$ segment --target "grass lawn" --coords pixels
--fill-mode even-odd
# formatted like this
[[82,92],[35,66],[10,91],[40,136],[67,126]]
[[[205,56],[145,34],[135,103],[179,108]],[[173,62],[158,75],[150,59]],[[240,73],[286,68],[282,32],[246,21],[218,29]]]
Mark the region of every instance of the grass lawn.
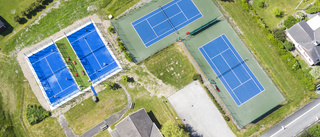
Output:
[[[89,78],[87,74],[86,75],[82,75],[82,71],[86,72],[81,64],[80,60],[77,59],[77,55],[76,54],[73,50],[72,47],[69,43],[66,37],[56,42],[56,44],[60,51],[72,74],[76,81],[78,85],[81,85],[80,89],[83,90],[90,86],[91,84],[91,82],[88,82]],[[70,57],[70,61],[67,61],[67,57]],[[75,61],[76,63],[76,65],[73,64],[72,61]],[[75,71],[78,75],[79,76],[75,76]]]
[[181,46],[176,43],[160,51],[154,55],[146,59],[144,62],[145,65],[152,74],[161,80],[166,84],[173,85],[176,89],[180,89],[186,85],[193,81],[192,78],[195,73],[196,75],[196,72],[193,66],[188,59]]
[[100,6],[101,10],[98,13],[101,15],[107,15],[111,14],[116,17],[117,16],[119,15],[131,7],[135,4],[141,0],[104,0]]
[[94,137],[112,137],[108,131],[109,130],[105,130],[103,131],[102,131],[95,135]]
[[[296,11],[295,8],[297,7],[301,0],[266,0],[267,6],[266,8],[261,8],[258,6],[258,2],[261,0],[253,0],[253,5],[252,5],[259,15],[263,18],[265,23],[272,29],[277,27],[277,24],[281,22],[282,20],[286,19],[287,16],[291,15],[300,10],[306,6],[310,3],[314,1],[313,0],[309,0],[302,2],[300,6],[299,6]],[[282,18],[278,17],[275,17],[271,11],[274,8],[276,7],[284,11],[284,15]]]
[[121,110],[126,106],[127,102],[125,93],[123,89],[119,89],[115,90],[104,90],[98,93],[99,102],[96,103],[92,101],[92,97],[85,100],[80,104],[71,109],[67,112],[65,114],[66,119],[69,124],[68,126],[72,128],[72,129],[76,135],[81,135],[93,127],[97,124],[101,122],[112,114]]
[[[262,32],[247,13],[242,10],[240,5],[235,2],[224,2],[219,0],[223,7],[233,19],[236,23],[243,33],[243,37],[253,51],[259,59],[262,67],[264,67],[266,72],[270,75],[285,96],[287,100],[286,104],[279,109],[275,112],[269,115],[248,129],[243,134],[243,131],[240,131],[233,127],[230,128],[238,135],[246,136],[253,135],[261,134],[283,119],[288,115],[300,108],[302,106],[311,101],[309,97],[314,95],[316,92],[311,91],[304,93],[306,90],[305,86],[299,82],[293,74],[287,69],[286,64],[282,61],[280,57],[277,53],[274,48],[270,48],[267,39]],[[265,128],[260,128],[263,126]]]

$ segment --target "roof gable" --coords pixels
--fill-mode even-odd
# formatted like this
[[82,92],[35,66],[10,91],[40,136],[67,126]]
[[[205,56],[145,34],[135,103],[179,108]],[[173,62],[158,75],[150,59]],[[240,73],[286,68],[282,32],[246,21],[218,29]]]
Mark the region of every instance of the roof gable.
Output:
[[307,21],[307,23],[310,27],[312,30],[316,30],[316,29],[320,28],[320,16],[318,13],[316,16]]
[[287,31],[292,37],[295,41],[299,43],[300,42],[308,42],[313,41],[313,37],[314,37],[313,31],[310,27],[305,21],[302,21],[298,23],[293,26],[289,29]]

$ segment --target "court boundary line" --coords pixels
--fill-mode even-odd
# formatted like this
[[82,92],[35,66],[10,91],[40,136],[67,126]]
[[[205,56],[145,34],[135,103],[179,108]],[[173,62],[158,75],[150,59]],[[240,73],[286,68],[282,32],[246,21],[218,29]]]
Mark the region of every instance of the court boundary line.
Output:
[[[155,31],[151,25],[148,20],[145,20],[148,24],[156,36],[158,37],[157,33]],[[158,25],[158,24],[157,23],[157,25]]]
[[[51,64],[49,64],[47,59],[45,59],[53,75],[51,76],[54,76],[61,90],[63,90],[56,76],[55,77],[55,73],[52,69],[50,65]],[[48,79],[47,77],[46,79]]]
[[62,90],[59,92],[55,94],[51,97],[49,99],[53,98],[54,96],[59,94],[66,90],[75,85],[77,88],[77,84],[75,83],[71,85],[63,90]]
[[233,89],[231,90],[234,90],[238,88],[251,80],[254,80],[250,77],[251,78],[247,80]]
[[[39,62],[40,61],[45,58],[51,55],[51,54],[55,54],[53,53],[55,52],[51,53],[43,57],[37,61],[33,63],[30,62],[32,65]],[[29,57],[31,57],[30,55]],[[51,45],[50,44],[50,46],[51,46]],[[34,55],[35,55],[35,54],[34,53]]]
[[[148,46],[146,46],[146,45],[142,39],[141,38],[139,34],[136,29],[135,29],[133,24],[132,23],[151,13],[157,10],[158,8],[154,10],[149,12],[150,13],[143,14],[145,15],[131,22],[131,24],[132,28],[133,28],[143,44],[146,48],[147,48],[158,42],[163,39],[171,35],[172,34],[170,34],[163,38]],[[178,30],[182,29],[191,23],[195,22],[197,20],[202,18],[203,16],[203,15],[197,6],[193,1],[194,0],[190,0],[199,12],[200,13],[196,15],[189,19],[190,20],[197,16],[202,15],[197,19],[184,26],[179,29]],[[167,3],[173,2],[171,1],[169,2],[168,2],[165,4],[163,5],[169,4]],[[182,23],[178,25],[176,26],[180,26]],[[179,2],[182,0],[177,1]],[[182,22],[184,23],[186,22]],[[150,42],[149,40],[148,42]],[[188,18],[187,19],[188,21]]]
[[[116,62],[117,61],[114,61],[109,64],[103,67],[100,68],[102,69],[97,70],[97,72],[95,72],[89,75],[90,76],[97,73],[98,72],[105,68]],[[99,63],[99,62],[98,61],[98,63]]]
[[[230,67],[230,66],[221,53],[220,54],[220,55],[229,68],[227,69],[230,69],[232,72],[236,77],[240,83],[241,86],[242,84],[242,83],[240,79],[238,77],[233,70],[234,69]],[[240,62],[239,62],[240,64],[242,63]],[[222,75],[221,73],[220,75]],[[251,76],[250,77],[251,79]]]
[[[224,33],[218,36],[214,39],[206,43],[202,46],[198,48],[198,49],[206,61],[209,65],[210,67],[213,71],[214,72],[215,72],[211,66],[210,65],[210,64],[201,52],[200,48],[202,48],[203,51],[206,51],[203,48],[204,46],[213,41],[219,38],[220,37],[222,37],[222,38],[227,45],[228,45],[228,50],[229,48],[232,52],[231,48],[230,48],[228,43],[226,43],[225,39],[221,36],[225,35],[224,36],[227,38],[225,34]],[[251,70],[249,66],[247,65],[250,70],[252,73],[256,78],[259,82],[261,86],[262,86],[264,90],[261,91],[261,89],[259,93],[253,96],[252,97],[241,104],[239,105],[236,103],[239,108],[241,106],[252,99],[263,92],[264,91],[266,90],[263,86],[259,80],[254,74]],[[210,60],[211,62],[211,58],[207,55]],[[237,53],[238,51],[234,48]],[[242,58],[240,54],[238,53],[241,58]],[[229,92],[228,92],[231,97],[232,97]],[[233,98],[234,102],[236,101]],[[218,54],[214,56],[220,55]],[[230,41],[229,42],[232,44]],[[252,79],[251,75],[250,76]],[[228,86],[230,87],[229,84]],[[258,86],[257,87],[260,89]],[[242,63],[241,65],[243,65]],[[240,100],[239,102],[241,102]]]
[[[162,21],[159,23],[151,27],[152,28],[154,28],[165,22],[168,22],[167,18],[166,20]],[[180,11],[181,12],[179,12],[168,18],[169,19],[170,19],[176,16],[181,13],[184,13]],[[186,19],[188,20],[187,17]],[[151,25],[150,24],[150,26],[151,26]]]
[[[80,39],[83,38],[88,35],[96,31],[96,30],[93,31],[86,34],[77,39],[72,42],[69,43],[73,43],[80,40]],[[71,35],[74,34],[75,32],[69,35],[69,38],[70,36],[72,37]],[[80,29],[83,29],[84,27]],[[81,30],[79,29],[78,31]],[[85,26],[85,27],[87,27]],[[89,24],[90,25],[90,24]],[[77,32],[77,31],[76,31]],[[67,37],[68,37],[68,36]]]
[[93,52],[90,46],[86,40],[85,38],[84,40],[89,48],[92,54],[95,58],[100,67],[101,68],[102,68],[100,63],[99,62],[97,58]]
[[[252,73],[256,78],[264,89],[264,90],[261,91],[257,94],[249,99],[243,103],[244,104],[252,99],[262,93],[264,93],[262,92],[266,90],[263,86],[262,84],[259,80],[254,74],[251,70],[249,66],[247,64],[247,66],[250,70]],[[268,76],[261,67],[260,68],[265,74],[271,82],[273,84],[274,86],[274,84]],[[234,48],[236,52],[237,51],[238,55],[239,53],[240,58],[241,56],[238,51]],[[227,37],[223,32],[222,36],[223,34],[227,39]],[[254,61],[252,62],[258,62],[253,58]],[[231,41],[227,40],[231,43],[232,45]],[[242,105],[242,103],[240,106],[237,107],[240,107]],[[261,66],[259,64],[256,65]],[[250,54],[250,51],[249,52]]]
[[[235,91],[231,90],[235,97],[236,97],[240,104],[242,103],[235,93],[233,92]],[[226,81],[224,76],[222,76],[224,81],[225,81],[229,88],[232,89],[228,82]],[[209,61],[212,63],[219,73],[220,73],[220,72],[216,66],[215,63],[212,62],[212,60]],[[207,53],[203,48],[204,47],[201,47],[202,49],[209,58],[210,58]],[[208,61],[207,62],[214,72],[215,73],[214,69],[213,69]],[[227,88],[224,86],[227,90],[230,96],[233,98]],[[233,99],[236,104],[238,105],[236,101]],[[224,85],[222,81],[220,80],[222,83]],[[202,55],[204,56],[203,53]]]

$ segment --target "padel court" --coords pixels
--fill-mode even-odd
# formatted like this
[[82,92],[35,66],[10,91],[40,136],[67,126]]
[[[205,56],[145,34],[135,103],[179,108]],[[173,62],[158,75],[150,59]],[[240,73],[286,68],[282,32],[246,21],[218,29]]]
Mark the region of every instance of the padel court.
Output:
[[131,23],[135,30],[146,47],[148,47],[160,40],[173,33],[187,25],[200,18],[202,15],[198,9],[192,1],[193,0],[174,0],[170,2],[163,6],[159,6],[159,8]]
[[244,103],[252,98],[264,90],[263,86],[261,84],[249,68],[246,63],[241,57],[227,38],[224,34],[209,42],[209,43],[199,48],[200,51],[223,84],[238,106],[242,105]]
[[114,58],[110,53],[99,35],[93,23],[92,23],[88,25],[75,32],[70,35],[66,36],[72,46],[74,50],[81,62],[91,81],[94,83],[96,82],[107,75],[119,69],[119,67]]
[[75,94],[79,91],[75,82],[73,78],[67,68],[67,67],[54,44],[51,45],[32,55],[28,57],[29,60],[41,84],[44,91],[47,96],[47,98],[53,106],[66,98]]

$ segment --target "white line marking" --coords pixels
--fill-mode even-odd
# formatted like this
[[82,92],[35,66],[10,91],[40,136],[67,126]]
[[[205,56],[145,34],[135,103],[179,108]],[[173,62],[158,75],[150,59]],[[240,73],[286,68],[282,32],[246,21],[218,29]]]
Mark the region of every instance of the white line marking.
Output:
[[77,84],[72,84],[72,85],[61,91],[55,94],[53,94],[55,95],[49,98],[50,99],[55,96],[63,92],[73,86]]
[[113,62],[109,64],[98,70],[97,71],[97,72],[95,72],[89,75],[89,76],[93,76],[92,75],[97,73],[98,72],[103,69],[111,65],[112,64],[116,62],[114,60]]
[[[309,112],[315,108],[320,105],[320,103],[318,103],[318,104],[307,111],[295,119],[285,126],[286,127],[287,127],[302,117]],[[283,130],[282,127],[281,129],[277,131],[277,132],[270,136],[271,137],[275,136],[277,134]]]
[[43,59],[44,59],[54,53],[56,52],[54,50],[53,52],[44,57],[43,57],[39,60],[31,64],[34,64],[42,60]]
[[146,21],[149,25],[152,30],[157,37],[159,36],[157,34],[151,25],[147,19]]
[[101,65],[93,52],[90,46],[86,40],[87,39],[84,39],[87,45],[91,51],[93,56],[94,56],[96,60],[100,67],[101,68],[102,68]]
[[239,87],[243,85],[252,79],[251,77],[250,79],[249,79],[243,83],[239,85],[233,89],[232,88],[233,91]]
[[[242,83],[239,78],[238,78],[236,74],[233,70],[229,65],[227,61],[226,61],[221,53],[220,53],[222,58],[229,68],[229,70],[233,71],[232,72],[238,80],[240,83],[241,85]],[[240,63],[241,63],[241,62],[240,61]],[[227,69],[227,71],[228,71],[228,70]]]
[[[61,90],[63,90],[61,86],[58,81],[57,76],[56,78],[55,74],[49,64],[46,58],[45,59],[51,71],[57,82]],[[47,79],[47,78],[46,77],[46,79]]]
[[230,49],[231,48],[227,48],[227,49],[223,51],[211,58],[210,57],[208,58],[212,59],[220,55]]
[[[96,30],[93,31],[86,34],[75,40],[74,41],[70,43],[73,43],[79,40],[82,38],[96,31]],[[69,37],[73,37],[71,36],[73,34],[69,35]],[[69,39],[67,38],[69,40]],[[74,33],[73,33],[74,34]],[[67,36],[68,37],[68,36]]]
[[188,19],[185,14],[177,3],[176,4],[185,17],[187,19],[188,21]]

